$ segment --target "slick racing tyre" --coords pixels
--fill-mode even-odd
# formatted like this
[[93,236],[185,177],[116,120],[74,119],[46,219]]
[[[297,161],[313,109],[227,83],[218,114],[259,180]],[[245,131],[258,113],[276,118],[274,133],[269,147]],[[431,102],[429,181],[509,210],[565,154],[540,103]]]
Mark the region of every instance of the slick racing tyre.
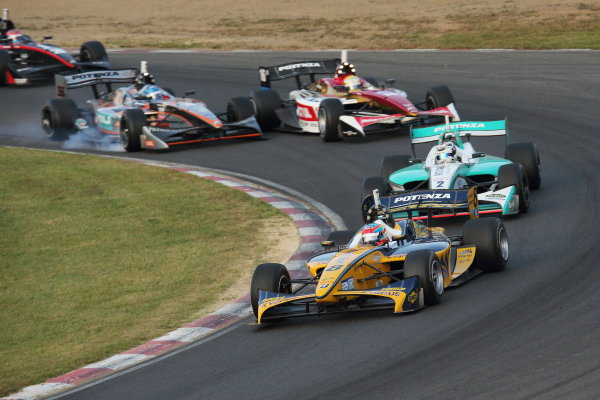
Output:
[[227,118],[228,122],[234,122],[243,120],[253,115],[254,113],[254,106],[249,98],[245,97],[237,97],[230,99],[227,105]]
[[103,61],[108,59],[108,56],[104,46],[101,42],[97,41],[91,41],[83,43],[80,49],[80,60],[85,62],[94,61]]
[[48,138],[54,141],[65,141],[70,135],[76,131],[75,122],[79,115],[79,111],[75,102],[69,98],[62,98],[58,99],[51,99],[48,103],[42,110],[42,126]]
[[411,157],[410,155],[391,155],[383,157],[381,164],[381,176],[389,180],[389,177],[395,172],[410,165],[409,161]]
[[388,181],[385,177],[380,176],[366,177],[363,182],[361,194],[361,201],[365,199],[368,196],[373,194],[373,190],[377,189],[380,196],[386,196],[391,191]]
[[519,197],[519,212],[524,213],[528,211],[530,203],[530,195],[528,178],[521,164],[515,164],[506,164],[501,166],[498,171],[498,189],[503,189],[514,185],[516,188],[516,193]]
[[434,305],[439,303],[444,290],[444,283],[442,267],[440,261],[433,251],[429,250],[417,250],[407,254],[404,264],[404,280],[414,276],[418,276],[425,305]]
[[282,102],[280,97],[276,90],[268,89],[266,90],[262,90],[252,91],[250,94],[250,98],[254,105],[254,109],[258,123],[263,131],[278,128],[281,122],[274,111],[282,107]]
[[540,166],[540,161],[538,149],[536,144],[532,142],[523,142],[521,143],[514,143],[506,145],[506,151],[505,158],[522,165],[526,173],[529,183],[530,189],[535,190],[539,188],[541,183]]
[[251,282],[251,304],[255,316],[258,317],[259,289],[277,293],[284,293],[291,294],[291,281],[289,273],[287,269],[284,265],[275,263],[265,263],[257,266],[253,274]]
[[444,85],[430,87],[426,94],[426,103],[427,109],[433,109],[446,106],[454,102],[453,96],[449,88]]
[[493,217],[488,217],[466,221],[463,231],[463,245],[476,245],[474,266],[486,272],[498,272],[504,270],[507,264],[509,253],[509,246],[507,233],[505,228],[500,219]]
[[346,246],[350,241],[352,239],[356,232],[351,230],[344,230],[342,231],[334,231],[329,234],[327,238],[327,241],[329,241],[333,242],[335,246]]
[[344,115],[344,109],[340,99],[328,98],[320,102],[318,114],[318,123],[320,135],[324,142],[340,141],[343,137],[341,128],[341,124],[339,120],[340,116]]
[[139,109],[128,109],[123,112],[121,124],[121,137],[125,151],[132,152],[139,151],[141,148],[141,136],[143,133],[143,127],[147,125],[147,120],[143,111]]
[[9,70],[9,64],[11,60],[10,54],[6,51],[4,50],[0,50],[0,86],[7,84],[7,79],[6,75]]

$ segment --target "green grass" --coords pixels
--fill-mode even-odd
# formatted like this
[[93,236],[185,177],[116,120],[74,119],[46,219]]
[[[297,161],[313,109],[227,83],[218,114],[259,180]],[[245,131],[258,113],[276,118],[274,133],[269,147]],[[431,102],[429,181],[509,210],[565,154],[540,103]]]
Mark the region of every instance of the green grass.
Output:
[[171,170],[115,160],[78,155],[0,148],[0,314],[0,395],[5,395],[27,385],[40,382],[137,345],[191,321],[222,297],[222,292],[238,279],[243,270],[252,270],[273,243],[265,240],[265,232],[269,227],[289,224],[289,219],[261,201],[216,183]]

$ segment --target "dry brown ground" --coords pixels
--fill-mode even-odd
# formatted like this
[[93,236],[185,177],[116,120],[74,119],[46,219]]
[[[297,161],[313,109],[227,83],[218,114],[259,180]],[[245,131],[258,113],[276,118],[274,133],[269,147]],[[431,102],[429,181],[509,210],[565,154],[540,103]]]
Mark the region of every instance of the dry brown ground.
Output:
[[[10,8],[11,17],[22,30],[38,40],[44,35],[54,35],[54,43],[64,46],[76,46],[87,40],[101,40],[109,47],[161,47],[165,48],[252,49],[403,48],[454,47],[592,47],[599,46],[600,16],[600,0],[393,0],[389,1],[361,0],[247,0],[106,0],[102,1],[70,0],[5,0],[1,6]],[[578,43],[573,37],[573,32],[588,39]]]

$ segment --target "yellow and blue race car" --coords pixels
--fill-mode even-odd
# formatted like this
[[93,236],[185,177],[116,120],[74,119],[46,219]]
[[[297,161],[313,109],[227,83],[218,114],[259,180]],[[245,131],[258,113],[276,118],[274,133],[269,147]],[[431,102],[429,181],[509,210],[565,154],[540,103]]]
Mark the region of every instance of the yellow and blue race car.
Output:
[[[506,267],[509,251],[507,231],[501,221],[494,217],[478,219],[476,188],[455,190],[437,190],[422,194],[419,198],[395,195],[379,197],[377,190],[364,201],[366,224],[356,232],[346,231],[333,232],[323,244],[325,251],[311,258],[306,265],[310,278],[293,280],[283,264],[268,263],[257,266],[251,281],[251,303],[258,323],[289,317],[368,309],[393,309],[395,313],[416,311],[425,306],[438,304],[445,288],[462,283],[480,273],[500,271]],[[460,236],[445,236],[443,228],[429,227],[429,221],[413,220],[410,215],[441,208],[467,210],[471,217]],[[391,213],[405,211],[409,217],[396,221]],[[303,289],[310,285],[315,290],[305,294]]]

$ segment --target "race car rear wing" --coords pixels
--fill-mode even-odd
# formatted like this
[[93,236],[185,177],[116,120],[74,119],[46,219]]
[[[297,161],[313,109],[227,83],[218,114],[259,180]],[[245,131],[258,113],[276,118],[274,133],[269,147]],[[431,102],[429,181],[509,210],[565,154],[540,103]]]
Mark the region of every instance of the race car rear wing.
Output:
[[259,66],[260,85],[264,88],[271,88],[271,81],[284,80],[282,79],[296,78],[296,82],[299,89],[303,86],[300,79],[301,76],[309,76],[311,83],[315,81],[315,75],[320,74],[334,74],[337,66],[342,61],[336,58],[336,59],[317,61],[310,61],[296,62],[267,67]]
[[100,70],[96,71],[80,72],[72,74],[55,74],[55,85],[58,97],[66,97],[67,89],[73,89],[91,86],[94,92],[95,98],[99,97],[97,86],[102,84],[106,85],[108,91],[112,91],[111,84],[129,84],[134,83],[138,70],[134,68],[122,70]]
[[379,204],[391,212],[392,216],[396,218],[426,219],[459,216],[468,216],[472,219],[479,217],[476,187],[468,189],[451,189],[425,190],[402,192],[393,192],[389,195],[380,197],[374,194],[368,196],[363,200],[362,207],[363,218],[366,220],[367,213],[374,205]]
[[497,136],[505,136],[505,141],[508,145],[509,136],[505,120],[489,121],[463,121],[451,123],[448,120],[445,124],[433,126],[416,128],[411,127],[410,131],[411,147],[413,155],[415,155],[415,144],[425,143],[437,141],[440,142],[449,135],[452,137],[466,137],[468,141],[472,137]]

